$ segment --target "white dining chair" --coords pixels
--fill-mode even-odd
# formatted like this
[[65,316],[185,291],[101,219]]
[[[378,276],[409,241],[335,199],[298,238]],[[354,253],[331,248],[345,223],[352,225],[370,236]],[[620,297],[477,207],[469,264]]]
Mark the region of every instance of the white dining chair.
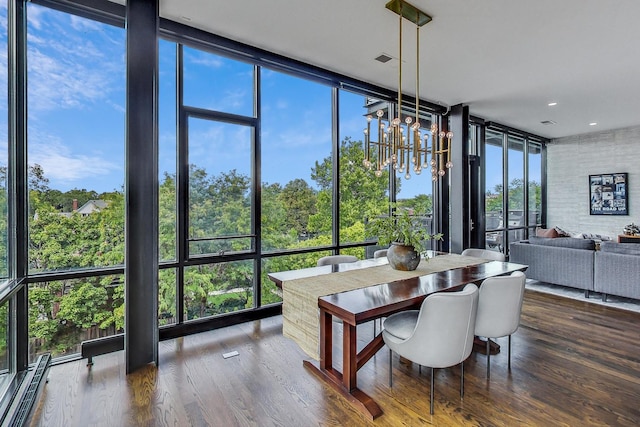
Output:
[[387,255],[387,249],[379,249],[374,252],[373,257],[374,259],[386,257]]
[[490,344],[491,338],[497,338],[508,336],[508,369],[511,370],[511,335],[518,329],[520,320],[526,280],[525,274],[521,272],[515,272],[508,276],[493,277],[484,280],[480,286],[478,307],[475,328],[476,335],[487,339],[487,379],[490,378]]
[[472,248],[468,248],[462,251],[461,255],[475,257],[504,262],[506,259],[504,254],[500,252],[484,249]]
[[469,356],[473,348],[474,332],[478,299],[478,287],[474,284],[468,284],[459,292],[437,292],[426,297],[419,310],[408,310],[393,314],[385,320],[382,335],[385,343],[390,349],[389,360],[389,386],[393,386],[392,369],[392,358],[394,352],[405,358],[422,366],[430,367],[431,372],[430,393],[430,413],[433,414],[434,391],[434,368],[443,368],[461,364],[461,379],[460,394],[462,399],[464,392],[464,362]]
[[358,259],[356,256],[346,255],[331,255],[322,257],[317,260],[317,266],[334,265],[344,263],[350,263],[358,261]]

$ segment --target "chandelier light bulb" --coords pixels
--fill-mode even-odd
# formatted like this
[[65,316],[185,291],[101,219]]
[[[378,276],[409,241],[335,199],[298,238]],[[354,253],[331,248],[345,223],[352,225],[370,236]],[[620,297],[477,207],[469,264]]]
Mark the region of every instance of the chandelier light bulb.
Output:
[[439,177],[440,176],[444,176],[445,175],[445,171],[442,169],[441,168],[438,172]]
[[432,158],[430,162],[430,165],[435,167],[436,165],[436,160]]
[[432,134],[436,134],[438,130],[438,128],[436,124],[432,124],[430,129]]
[[446,137],[450,139],[453,137],[453,132],[450,131],[446,133]]
[[393,119],[392,124],[394,126],[398,126],[401,122],[400,118],[397,117]]
[[437,181],[438,178],[437,175],[432,175],[432,180],[433,182]]
[[384,114],[384,113],[382,109],[378,109],[376,113],[377,117],[381,118]]
[[410,172],[409,174],[408,170],[405,176],[405,179],[409,180],[411,177]]
[[439,133],[439,137],[441,138],[445,138],[446,134],[444,131],[442,131]]
[[453,167],[453,163],[450,161],[448,161],[445,166],[446,166],[447,169],[449,169]]
[[375,176],[377,177],[381,177],[382,175],[382,171],[378,169],[378,170],[375,171]]
[[370,115],[368,115],[366,116],[367,122],[371,122],[372,120],[372,116]]
[[409,116],[405,118],[405,123],[408,125],[410,125],[412,122],[413,121],[411,117]]

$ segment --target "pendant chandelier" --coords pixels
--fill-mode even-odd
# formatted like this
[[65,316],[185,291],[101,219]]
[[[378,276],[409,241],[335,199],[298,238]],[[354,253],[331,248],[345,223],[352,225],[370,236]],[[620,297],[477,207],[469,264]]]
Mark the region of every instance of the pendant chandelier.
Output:
[[[364,131],[365,137],[365,157],[363,163],[364,167],[373,171],[377,177],[381,176],[383,170],[387,167],[391,167],[407,179],[411,179],[411,169],[417,175],[421,174],[423,169],[430,168],[433,182],[445,175],[446,169],[450,169],[454,165],[451,161],[451,140],[453,136],[452,132],[439,131],[437,124],[432,124],[430,129],[431,141],[429,141],[429,134],[422,135],[419,117],[420,108],[419,99],[419,54],[420,28],[432,20],[430,16],[403,0],[393,0],[387,3],[386,8],[399,15],[399,47],[398,98],[395,118],[386,127],[383,119],[384,111],[380,109],[376,111],[377,122],[373,122],[377,129],[377,141],[371,139],[371,123],[374,119],[371,115],[367,115],[367,127]],[[416,89],[415,120],[409,115],[402,121],[402,36],[403,18],[413,22],[416,26]]]

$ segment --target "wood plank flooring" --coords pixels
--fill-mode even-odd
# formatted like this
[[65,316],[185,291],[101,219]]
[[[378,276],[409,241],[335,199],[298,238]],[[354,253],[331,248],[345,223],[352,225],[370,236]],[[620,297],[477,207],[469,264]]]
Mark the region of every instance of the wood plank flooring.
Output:
[[[124,372],[124,354],[119,352],[97,357],[91,371],[85,366],[86,359],[53,367],[31,426],[372,426],[635,426],[640,424],[640,314],[534,292],[526,291],[520,330],[513,335],[512,371],[507,370],[507,338],[499,339],[504,351],[492,358],[490,381],[486,380],[486,356],[474,353],[465,364],[465,397],[461,400],[459,394],[460,368],[436,370],[435,413],[429,416],[429,369],[424,369],[420,375],[417,366],[393,359],[394,387],[388,388],[388,352],[385,347],[359,371],[358,385],[381,405],[384,414],[374,422],[367,421],[342,398],[302,366],[304,355],[296,344],[282,336],[282,321],[280,316],[160,343],[160,368],[151,366],[128,376]],[[370,339],[373,333],[372,324],[359,327],[359,336]],[[222,353],[238,350],[239,356],[223,359]],[[342,335],[336,329],[337,341]]]

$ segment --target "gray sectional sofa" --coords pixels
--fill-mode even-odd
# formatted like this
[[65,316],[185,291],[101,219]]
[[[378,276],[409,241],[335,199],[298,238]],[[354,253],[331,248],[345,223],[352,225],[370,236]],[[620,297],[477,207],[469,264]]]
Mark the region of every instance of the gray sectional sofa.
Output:
[[640,299],[640,244],[632,243],[613,243],[603,242],[600,246],[600,250],[595,252],[594,291],[602,293],[603,302],[606,300],[608,294],[636,299]]
[[546,238],[533,236],[527,241],[515,242],[510,245],[509,261],[528,265],[526,277],[543,282],[583,289],[587,298],[592,291],[601,293],[605,302],[608,294],[637,299],[640,299],[640,244],[604,242],[600,243],[600,250],[596,250],[595,240],[566,237]]

